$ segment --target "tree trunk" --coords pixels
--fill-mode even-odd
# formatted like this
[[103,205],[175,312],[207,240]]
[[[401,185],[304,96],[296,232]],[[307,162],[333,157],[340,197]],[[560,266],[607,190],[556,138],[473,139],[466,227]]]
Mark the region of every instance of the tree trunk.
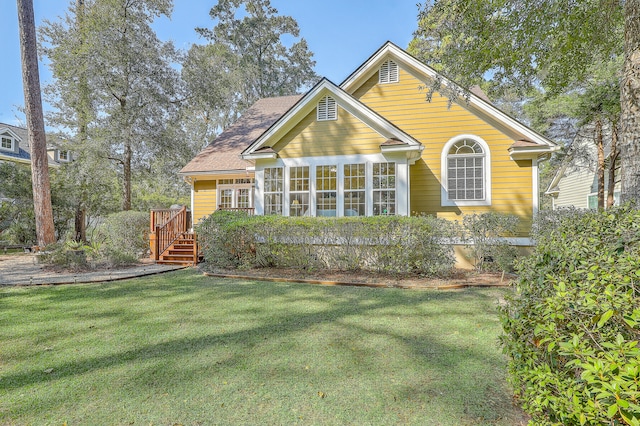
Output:
[[625,56],[621,88],[621,126],[620,137],[621,161],[621,178],[622,182],[621,197],[622,202],[632,201],[640,204],[640,0],[625,0],[625,35],[624,48]]
[[84,208],[78,205],[76,209],[75,216],[74,231],[75,229],[75,241],[87,243],[86,236],[86,213]]
[[605,202],[605,192],[604,188],[605,184],[605,160],[603,136],[602,125],[602,119],[597,117],[595,125],[595,137],[597,149],[597,206],[598,210],[604,210]]
[[132,159],[131,132],[127,131],[127,136],[124,142],[123,169],[123,204],[122,208],[124,211],[131,210],[131,196],[132,192],[131,189],[131,167]]
[[[85,9],[84,0],[76,0],[76,11],[77,29],[80,40],[80,52],[82,52],[80,59],[82,66],[78,77],[79,81],[78,83],[79,101],[76,109],[78,124],[78,139],[80,147],[80,152],[84,153],[86,148],[86,143],[88,139],[88,133],[89,111],[90,105],[88,80],[87,75],[86,46]],[[75,217],[75,237],[76,241],[87,242],[86,233],[86,211],[84,201],[88,196],[86,189],[82,189],[80,196],[80,205],[77,206]]]
[[36,37],[33,4],[33,0],[17,0],[23,84],[28,137],[31,148],[31,164],[33,193],[37,240],[38,246],[45,246],[55,242],[55,234],[52,210],[46,141],[39,78]]
[[615,201],[614,197],[616,181],[616,173],[618,162],[619,153],[618,142],[618,134],[617,125],[614,123],[612,123],[611,128],[612,133],[611,136],[611,142],[609,158],[608,177],[608,187],[607,202],[606,207],[609,208],[613,206]]

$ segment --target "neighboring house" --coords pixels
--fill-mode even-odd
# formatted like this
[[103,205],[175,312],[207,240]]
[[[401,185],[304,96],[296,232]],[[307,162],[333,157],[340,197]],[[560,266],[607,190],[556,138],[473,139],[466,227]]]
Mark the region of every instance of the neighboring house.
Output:
[[[0,123],[0,162],[12,162],[26,164],[31,164],[31,150],[29,144],[27,130],[23,128],[10,125],[4,123]],[[49,166],[56,167],[63,163],[71,161],[70,153],[52,146],[47,148]]]
[[[567,155],[544,193],[552,197],[552,209],[571,207],[582,209],[597,209],[598,199],[597,156],[597,149],[594,139],[594,129],[593,124],[582,128],[575,137],[568,151]],[[606,127],[603,131],[605,158],[608,160],[611,141],[611,131]],[[620,183],[618,177],[614,192],[614,205],[619,205],[620,199]],[[608,162],[605,168],[605,206],[609,188]]]
[[[5,162],[11,162],[27,166],[31,164],[30,148],[26,129],[2,123],[0,123],[0,163]],[[62,163],[70,161],[70,156],[68,151],[64,151],[54,148],[47,149],[48,157],[48,163],[50,167],[58,167]],[[3,185],[0,181],[0,202],[5,201],[11,201],[3,196]]]
[[439,78],[446,87],[450,82],[394,44],[387,42],[339,86],[324,78],[304,95],[263,99],[255,103],[235,124],[228,128],[181,170],[180,174],[192,187],[191,209],[195,223],[218,209],[254,209],[256,215],[312,216],[433,215],[453,220],[461,219],[463,214],[493,211],[518,215],[523,221],[520,237],[527,237],[533,216],[538,207],[538,163],[558,149],[556,144],[494,107],[480,91],[472,90],[467,99],[450,100],[436,92],[429,102],[423,88]]

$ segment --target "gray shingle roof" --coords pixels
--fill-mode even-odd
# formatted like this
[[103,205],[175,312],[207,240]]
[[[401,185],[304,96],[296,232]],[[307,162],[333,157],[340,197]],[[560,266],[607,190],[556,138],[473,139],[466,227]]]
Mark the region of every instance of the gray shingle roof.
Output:
[[252,164],[242,159],[240,155],[244,149],[251,145],[255,140],[267,130],[287,111],[300,99],[302,95],[293,95],[283,97],[265,98],[258,101],[253,105],[231,126],[226,129],[210,144],[185,166],[179,173],[184,174],[244,170]]

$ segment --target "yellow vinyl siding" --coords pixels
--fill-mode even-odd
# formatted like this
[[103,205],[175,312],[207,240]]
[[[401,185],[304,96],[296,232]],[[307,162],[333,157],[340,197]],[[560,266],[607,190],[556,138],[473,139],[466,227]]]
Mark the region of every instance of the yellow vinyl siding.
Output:
[[194,182],[193,189],[194,187],[193,202],[193,213],[194,223],[198,223],[203,218],[211,214],[217,209],[216,198],[217,197],[216,184],[216,180],[203,180]]
[[[449,105],[449,99],[435,92],[430,102],[426,101],[426,92],[418,87],[425,84],[400,68],[400,78],[398,83],[388,84],[378,84],[377,72],[354,92],[354,96],[372,109],[421,142],[425,147],[421,157],[410,169],[411,179],[410,201],[412,213],[421,213],[432,214],[454,220],[460,220],[462,214],[494,211],[518,215],[523,221],[521,229],[523,235],[529,229],[533,212],[531,160],[515,162],[509,158],[508,148],[515,142],[497,128],[481,119],[460,105],[454,103]],[[479,136],[489,145],[491,152],[491,177],[492,201],[491,206],[441,207],[441,156],[444,145],[451,139],[462,134],[469,134]],[[463,106],[465,101],[461,100]]]
[[316,121],[316,109],[310,113],[272,147],[281,158],[289,158],[325,156],[380,153],[380,146],[385,140],[380,135],[358,119],[343,109],[338,108],[338,120]]

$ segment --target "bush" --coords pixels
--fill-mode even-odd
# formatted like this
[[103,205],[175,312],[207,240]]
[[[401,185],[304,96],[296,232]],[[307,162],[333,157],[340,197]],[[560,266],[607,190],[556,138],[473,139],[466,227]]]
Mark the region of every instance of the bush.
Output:
[[601,212],[572,212],[566,215],[555,215],[541,225],[534,254],[516,264],[520,276],[516,286],[516,294],[508,301],[501,314],[504,332],[502,343],[505,351],[510,357],[509,367],[511,380],[525,408],[533,417],[532,424],[573,425],[594,424],[640,424],[640,276],[640,211],[625,207]]
[[208,267],[213,268],[285,267],[302,269],[369,270],[392,273],[412,272],[431,275],[444,274],[451,270],[455,261],[452,246],[442,241],[458,234],[454,223],[428,216],[414,217],[385,217],[329,218],[265,216],[248,216],[242,213],[230,212],[216,212],[197,226],[197,233]]
[[476,269],[480,271],[495,271],[512,272],[517,253],[516,249],[503,238],[506,237],[511,237],[515,235],[519,222],[519,218],[514,215],[510,215],[492,212],[487,213],[467,215],[463,218],[463,225],[467,234],[467,238],[472,240],[472,245],[469,246],[470,250]]
[[100,252],[106,258],[114,260],[118,265],[126,263],[132,263],[148,252],[149,248],[149,214],[145,212],[125,211],[112,214],[106,217],[103,223],[98,226],[95,244],[96,243],[100,244]]

